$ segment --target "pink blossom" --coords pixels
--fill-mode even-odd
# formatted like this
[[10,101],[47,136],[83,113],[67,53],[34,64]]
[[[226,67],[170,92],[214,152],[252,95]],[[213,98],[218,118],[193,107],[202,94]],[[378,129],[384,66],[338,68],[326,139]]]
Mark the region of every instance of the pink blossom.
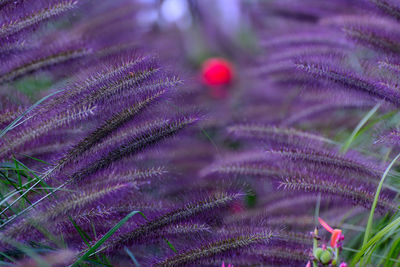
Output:
[[338,229],[334,229],[327,224],[323,219],[319,218],[318,218],[320,223],[327,231],[331,233],[330,247],[335,248],[338,246],[338,242],[344,239],[344,235],[342,234],[342,230]]

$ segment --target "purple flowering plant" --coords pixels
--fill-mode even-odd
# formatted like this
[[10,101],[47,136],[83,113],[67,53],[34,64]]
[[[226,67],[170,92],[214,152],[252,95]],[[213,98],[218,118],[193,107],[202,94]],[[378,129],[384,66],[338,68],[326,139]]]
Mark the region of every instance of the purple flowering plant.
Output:
[[[235,33],[217,12],[230,12],[221,0],[157,1],[121,0],[104,1],[84,0],[0,0],[0,264],[8,266],[233,266],[398,266],[400,253],[399,174],[400,115],[400,3],[396,0],[347,0],[329,1],[311,0],[231,1],[238,6],[240,26]],[[183,15],[175,25],[170,25],[171,2],[181,2]]]

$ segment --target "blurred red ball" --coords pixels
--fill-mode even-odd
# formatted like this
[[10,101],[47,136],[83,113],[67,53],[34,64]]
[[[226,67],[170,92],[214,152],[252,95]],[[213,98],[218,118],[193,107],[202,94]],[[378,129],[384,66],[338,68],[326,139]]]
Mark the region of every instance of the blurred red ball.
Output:
[[231,207],[231,209],[230,207],[232,213],[235,214],[237,214],[243,212],[245,209],[244,205],[242,204],[244,203],[238,202],[234,202]]
[[234,73],[232,64],[228,61],[222,58],[210,58],[203,63],[202,68],[202,76],[203,82],[207,85],[211,87],[217,87],[227,85],[231,83],[234,77]]

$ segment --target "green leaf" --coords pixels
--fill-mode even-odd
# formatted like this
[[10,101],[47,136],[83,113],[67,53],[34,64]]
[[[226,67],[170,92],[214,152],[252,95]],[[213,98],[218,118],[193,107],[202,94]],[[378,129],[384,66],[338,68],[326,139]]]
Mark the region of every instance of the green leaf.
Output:
[[367,224],[363,242],[363,246],[367,243],[371,232],[373,220],[374,213],[378,202],[380,193],[384,183],[384,181],[390,170],[394,164],[398,159],[400,156],[400,152],[391,162],[386,169],[383,175],[382,176],[377,188],[372,206],[371,207],[370,213]]
[[361,129],[373,115],[374,115],[381,105],[381,103],[379,103],[373,107],[362,119],[355,128],[352,133],[343,146],[341,150],[344,154],[349,149],[352,143],[355,139],[358,133]]
[[31,117],[26,118],[25,120],[21,121],[23,117],[24,117],[31,111],[44,101],[52,96],[61,92],[65,90],[63,89],[54,92],[44,97],[31,106],[12,122],[0,132],[0,138],[4,136],[7,132],[15,128],[26,121],[30,119]]
[[146,216],[141,212],[139,211],[133,211],[130,213],[125,217],[121,220],[112,228],[99,240],[88,250],[76,261],[70,266],[79,266],[77,265],[100,251],[95,251],[105,242],[121,227],[133,216],[137,214],[139,214],[144,217]]
[[79,225],[75,222],[71,216],[68,216],[69,220],[70,220],[74,227],[77,231],[86,245],[89,247],[90,247],[89,241],[90,243],[91,239],[87,233],[83,231]]
[[366,253],[366,252],[371,250],[373,246],[374,246],[382,239],[391,231],[398,228],[400,225],[400,217],[398,217],[398,218],[394,220],[387,225],[381,230],[364,245],[362,247],[359,252],[355,255],[351,264],[351,266],[355,266]]
[[176,253],[177,253],[177,251],[173,245],[169,240],[165,239],[164,239],[170,248]]
[[394,263],[393,263],[392,259],[398,257],[398,256],[400,252],[400,238],[398,238],[391,244],[390,251],[387,253],[386,258],[385,265],[383,266],[388,267],[393,266]]
[[39,159],[35,157],[30,156],[25,154],[20,154],[23,155],[25,157],[29,158],[38,162],[44,163],[44,164],[48,165],[52,165],[52,164],[43,160]]

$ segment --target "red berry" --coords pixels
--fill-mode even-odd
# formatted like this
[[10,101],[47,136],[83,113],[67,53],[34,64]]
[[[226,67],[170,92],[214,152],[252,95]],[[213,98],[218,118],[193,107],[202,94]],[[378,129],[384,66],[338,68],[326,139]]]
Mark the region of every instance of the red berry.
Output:
[[209,86],[213,87],[222,86],[230,84],[234,76],[232,64],[226,60],[222,58],[210,58],[203,63],[202,68],[202,78],[204,83]]

